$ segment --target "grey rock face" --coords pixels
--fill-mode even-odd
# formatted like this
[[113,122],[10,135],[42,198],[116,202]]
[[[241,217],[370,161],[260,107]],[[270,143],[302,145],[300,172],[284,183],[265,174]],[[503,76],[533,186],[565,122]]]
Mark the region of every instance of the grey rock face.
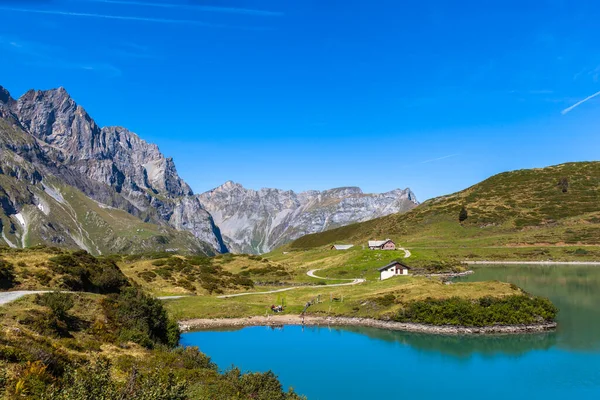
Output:
[[318,232],[399,212],[407,211],[418,205],[416,198],[410,189],[399,189],[380,194],[364,194],[358,187],[347,187],[321,191],[310,191],[299,193],[274,189],[249,190],[236,183],[230,181],[217,188],[198,196],[200,201],[206,210],[210,212],[215,222],[220,229],[226,244],[232,252],[264,253],[304,235]]
[[43,168],[67,184],[75,187],[93,199],[109,206],[121,209],[148,222],[164,225],[190,232],[200,241],[207,243],[217,251],[227,251],[209,213],[204,210],[188,185],[178,176],[173,159],[164,157],[155,144],[147,143],[129,130],[119,127],[99,127],[86,111],[71,98],[64,88],[45,91],[29,91],[16,101],[0,86],[0,117],[13,124],[17,124],[35,139],[32,144],[40,153],[37,159],[44,158]]

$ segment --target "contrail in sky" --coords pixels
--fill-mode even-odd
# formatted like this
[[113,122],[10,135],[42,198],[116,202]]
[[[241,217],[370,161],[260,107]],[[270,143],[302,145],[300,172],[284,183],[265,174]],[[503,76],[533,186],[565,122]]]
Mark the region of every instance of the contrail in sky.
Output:
[[0,7],[0,10],[28,13],[32,13],[53,15],[57,15],[103,19],[138,21],[159,23],[172,24],[185,24],[209,27],[218,28],[230,28],[245,29],[260,30],[260,28],[249,28],[226,25],[218,24],[214,24],[193,20],[170,19],[146,17],[126,16],[104,14],[76,12],[47,10],[26,9],[7,7]]
[[441,157],[428,160],[422,162],[419,164],[423,164],[432,162],[449,158],[461,155],[457,153],[457,154],[446,155],[446,156]]
[[600,95],[600,91],[599,91],[595,93],[578,102],[571,106],[561,111],[561,114],[564,115],[571,111],[582,104]]
[[214,12],[242,14],[262,16],[283,16],[282,12],[231,7],[208,6],[172,3],[159,3],[139,1],[106,0],[85,0],[88,2],[137,6],[151,7],[168,8],[176,8],[193,10]]

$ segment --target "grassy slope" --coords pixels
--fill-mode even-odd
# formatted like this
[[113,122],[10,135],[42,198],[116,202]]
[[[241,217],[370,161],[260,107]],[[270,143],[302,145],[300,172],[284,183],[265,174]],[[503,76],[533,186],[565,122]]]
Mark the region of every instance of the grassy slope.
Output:
[[[0,218],[4,235],[12,245],[18,246],[55,245],[68,248],[84,248],[94,254],[101,254],[121,252],[139,252],[164,249],[177,249],[182,252],[213,252],[207,247],[199,247],[198,242],[190,233],[178,231],[172,228],[146,223],[124,211],[100,205],[75,188],[45,179],[44,184],[53,188],[62,197],[60,201],[49,195],[40,184],[32,185],[6,175],[0,175],[0,186],[13,198],[26,194],[35,196],[34,202],[42,203],[46,213],[33,204],[25,205],[21,211],[27,223],[27,228],[23,227],[15,217],[7,215],[0,210]],[[0,243],[7,242],[0,237]]]
[[[520,289],[508,284],[499,282],[467,283],[444,285],[438,280],[421,276],[401,277],[379,282],[376,268],[403,254],[399,252],[362,250],[358,248],[347,252],[315,250],[265,257],[224,255],[211,258],[190,258],[157,254],[141,258],[130,256],[112,256],[126,276],[133,282],[154,295],[189,294],[194,296],[166,302],[166,307],[176,319],[218,317],[227,318],[266,314],[272,304],[287,304],[286,313],[298,314],[307,302],[320,295],[323,302],[310,307],[309,313],[357,316],[377,318],[387,318],[412,301],[429,298],[444,299],[455,296],[474,300],[486,296],[502,297],[521,293]],[[64,289],[64,277],[53,268],[49,258],[56,256],[56,252],[67,253],[53,249],[27,250],[3,250],[1,258],[13,264],[19,283],[11,289]],[[365,277],[368,282],[354,286],[332,287],[324,285],[306,287],[302,286],[289,292],[224,299],[217,298],[216,294],[277,289],[282,286],[258,286],[253,288],[237,284],[238,277],[250,278],[256,282],[265,278],[280,279],[284,284],[305,283],[317,284],[319,280],[305,276],[308,269],[320,269],[317,275],[335,278],[346,278]],[[380,304],[379,298],[386,295],[394,295],[394,301],[388,304]],[[153,279],[148,281],[143,278],[143,272],[155,272]],[[211,295],[204,285],[208,282],[217,285]],[[185,279],[195,287],[193,291],[180,284]],[[343,302],[329,302],[330,297],[343,298]],[[164,277],[161,268],[169,271],[170,277]],[[238,275],[246,271],[252,271],[245,275]],[[327,284],[339,282],[331,279]]]
[[[312,306],[308,310],[310,314],[351,316],[375,318],[385,318],[392,315],[409,302],[433,297],[442,299],[457,296],[470,299],[476,299],[489,295],[498,297],[522,293],[519,289],[508,284],[499,282],[465,283],[446,285],[437,280],[423,277],[404,277],[380,281],[369,281],[364,284],[354,286],[334,287],[301,288],[287,292],[225,299],[206,297],[197,298],[193,297],[169,301],[165,304],[167,308],[177,319],[204,318],[231,318],[270,313],[269,306],[284,302],[287,306],[285,313],[297,315],[301,312],[305,304],[320,295],[323,302]],[[378,299],[389,294],[395,295],[397,301],[389,305],[379,304]],[[331,297],[337,298],[344,301],[330,301]]]
[[[263,398],[285,399],[298,397],[285,395],[279,388],[276,378],[269,375],[239,375],[222,374],[209,358],[191,349],[171,349],[162,344],[149,346],[137,340],[145,326],[145,322],[139,321],[139,334],[121,325],[126,321],[136,327],[131,315],[151,318],[155,323],[157,315],[139,308],[134,309],[129,316],[116,317],[117,304],[108,307],[106,302],[115,298],[107,295],[86,293],[71,293],[63,295],[73,299],[74,307],[67,311],[69,322],[61,325],[60,330],[46,321],[54,321],[54,317],[49,308],[36,301],[36,296],[27,296],[11,303],[0,306],[0,398],[18,398],[35,399],[52,384],[64,384],[64,373],[68,367],[78,368],[78,372],[101,359],[109,359],[112,363],[110,370],[112,376],[121,386],[131,381],[133,375],[149,380],[149,384],[157,389],[152,396],[143,398],[157,398],[160,386],[173,383],[166,382],[167,374],[172,374],[177,382],[187,381],[186,399],[207,399],[257,398],[256,391],[271,391]],[[50,266],[52,257],[82,254],[56,249],[6,249],[1,253],[2,267],[6,267],[6,262],[11,262],[17,283],[10,289],[64,289],[64,279],[80,275],[73,270],[60,272]],[[129,302],[121,300],[118,310],[125,311]],[[100,258],[96,258],[98,268],[104,268]],[[124,287],[114,288],[118,294],[123,290],[130,290]],[[96,384],[101,385],[100,377],[95,377]],[[105,387],[96,387],[105,395]],[[96,398],[91,396],[76,397],[68,398]]]
[[[393,215],[320,233],[305,236],[284,247],[283,250],[322,247],[334,243],[349,243],[361,245],[370,239],[389,237],[408,247],[415,248],[441,247],[452,248],[473,248],[521,246],[525,245],[541,247],[548,245],[600,245],[600,161],[564,164],[540,169],[524,170],[502,173],[460,192],[430,200],[407,213]],[[468,211],[468,219],[461,224],[457,219],[463,205]],[[569,180],[568,192],[564,193],[558,183],[563,177]]]
[[[0,233],[0,243],[13,247],[26,247],[41,244],[71,248],[83,248],[94,254],[118,253],[130,253],[168,249],[175,249],[183,253],[203,252],[207,254],[214,254],[214,250],[193,237],[191,233],[178,231],[169,227],[145,223],[140,219],[124,211],[99,204],[74,187],[65,184],[51,175],[41,175],[34,161],[23,158],[17,152],[32,158],[43,156],[35,152],[35,139],[4,119],[0,119]],[[18,212],[23,214],[27,226],[22,225],[15,215]]]
[[[243,255],[225,254],[210,258],[192,257],[188,259],[198,264],[180,267],[167,265],[176,258],[185,261],[187,257],[168,254],[157,254],[153,255],[136,255],[123,257],[117,264],[127,277],[148,292],[156,296],[177,295],[200,295],[230,293],[251,290],[253,285],[260,285],[260,291],[271,284],[278,284],[282,282],[293,282],[295,278],[295,271],[286,267],[282,264],[254,255]],[[238,281],[241,277],[250,281]],[[203,275],[203,271],[210,274],[210,276]]]

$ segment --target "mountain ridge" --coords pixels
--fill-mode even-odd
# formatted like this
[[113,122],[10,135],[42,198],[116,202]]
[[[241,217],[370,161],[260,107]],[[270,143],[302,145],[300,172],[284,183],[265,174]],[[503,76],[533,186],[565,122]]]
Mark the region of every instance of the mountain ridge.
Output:
[[28,160],[33,163],[30,167],[38,173],[40,182],[42,175],[48,175],[78,190],[96,202],[125,211],[145,222],[189,232],[198,240],[195,247],[204,248],[205,242],[216,252],[228,251],[223,243],[218,229],[209,213],[204,210],[188,185],[178,176],[173,160],[164,156],[155,144],[148,143],[132,132],[122,127],[99,127],[87,112],[73,100],[64,88],[41,91],[29,90],[17,100],[13,99],[5,88],[0,87],[0,116],[5,121],[2,138],[2,145],[9,152],[4,152],[2,161],[5,165],[9,158],[20,158],[12,166],[19,171],[23,171],[21,159]]
[[[419,203],[411,189],[398,189],[379,194],[366,193],[354,186],[297,192],[272,188],[247,189],[231,180],[206,193],[195,194],[189,185],[179,176],[173,159],[162,154],[156,144],[150,143],[126,128],[118,126],[99,126],[86,110],[73,99],[64,87],[47,90],[30,90],[15,100],[6,89],[0,86],[0,202],[3,206],[2,239],[10,246],[44,244],[83,248],[93,253],[138,251],[154,247],[189,252],[200,251],[210,253],[236,252],[263,253],[303,235],[410,209]],[[117,213],[126,224],[121,223],[114,217]],[[130,215],[118,214],[119,210]]]
[[525,169],[500,173],[458,192],[428,200],[415,209],[403,214],[394,214],[372,220],[302,237],[288,244],[290,249],[303,249],[324,246],[341,241],[359,245],[370,239],[389,237],[404,245],[419,247],[469,247],[533,245],[543,243],[572,245],[600,244],[600,161],[566,163],[543,168]]
[[418,205],[415,194],[409,189],[398,189],[378,194],[367,194],[357,187],[342,187],[319,191],[313,190],[298,192],[273,188],[247,189],[240,184],[230,180],[215,188],[199,195],[203,207],[209,211],[220,228],[225,242],[232,252],[265,253],[279,246],[306,234],[323,231],[332,228],[389,214],[408,210]]

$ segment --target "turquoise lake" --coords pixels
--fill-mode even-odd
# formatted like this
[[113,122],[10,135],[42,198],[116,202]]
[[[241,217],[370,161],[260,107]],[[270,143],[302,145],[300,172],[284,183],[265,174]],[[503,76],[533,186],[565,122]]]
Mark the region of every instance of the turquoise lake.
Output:
[[369,328],[318,328],[291,326],[275,329],[267,327],[251,327],[235,330],[193,332],[182,335],[182,346],[197,346],[224,370],[234,364],[243,370],[276,372],[285,388],[291,387],[311,399],[391,399],[408,397],[422,399],[566,399],[600,399],[600,267],[572,266],[490,266],[475,269],[476,273],[465,279],[469,281],[496,280],[513,282],[531,293],[549,297],[560,309],[558,331],[541,334],[492,336],[443,336],[398,332]]

